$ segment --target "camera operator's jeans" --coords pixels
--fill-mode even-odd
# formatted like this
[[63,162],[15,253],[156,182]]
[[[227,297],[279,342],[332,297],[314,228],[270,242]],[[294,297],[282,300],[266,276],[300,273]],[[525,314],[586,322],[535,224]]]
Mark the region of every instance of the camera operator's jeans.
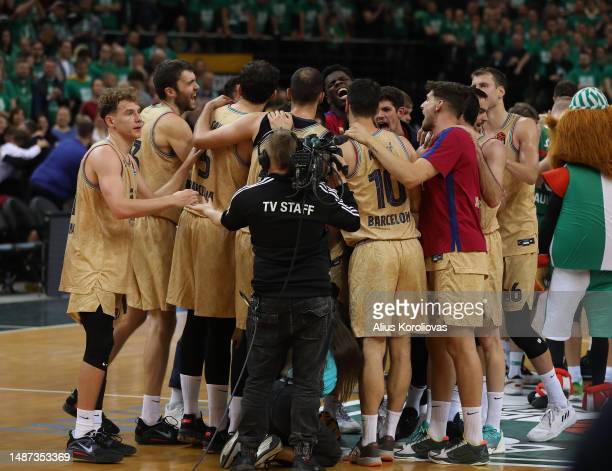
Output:
[[315,444],[319,427],[318,412],[322,387],[322,374],[330,341],[335,302],[331,296],[325,297],[283,299],[260,297],[256,320],[253,312],[250,309],[247,320],[247,339],[249,346],[253,339],[254,329],[257,322],[253,345],[247,364],[248,376],[242,401],[242,418],[239,429],[241,447],[256,449],[267,431],[269,422],[268,413],[272,387],[286,361],[288,351],[292,350],[293,385],[294,389],[291,407],[291,432],[288,443],[293,446],[303,442]]

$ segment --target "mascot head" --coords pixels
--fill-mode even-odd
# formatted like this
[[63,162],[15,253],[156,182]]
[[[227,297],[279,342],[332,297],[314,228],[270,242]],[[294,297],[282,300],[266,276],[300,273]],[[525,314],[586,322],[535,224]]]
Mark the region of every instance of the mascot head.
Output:
[[558,120],[549,115],[546,122],[550,129],[551,144],[548,153],[548,157],[553,168],[562,166],[566,163],[572,163],[584,165],[594,168],[607,176],[612,177],[612,109],[603,93],[598,88],[588,87],[578,91],[573,97],[567,110]]

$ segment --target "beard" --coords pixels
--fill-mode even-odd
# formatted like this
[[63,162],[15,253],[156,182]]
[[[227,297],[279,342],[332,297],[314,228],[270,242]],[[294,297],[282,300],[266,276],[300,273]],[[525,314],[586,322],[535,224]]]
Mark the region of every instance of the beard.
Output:
[[195,109],[195,105],[191,103],[191,95],[185,95],[179,94],[176,99],[175,102],[176,106],[178,107],[181,114],[187,111],[192,111]]
[[434,126],[434,119],[426,115],[424,115],[424,118],[421,127],[424,131],[430,131],[432,130]]

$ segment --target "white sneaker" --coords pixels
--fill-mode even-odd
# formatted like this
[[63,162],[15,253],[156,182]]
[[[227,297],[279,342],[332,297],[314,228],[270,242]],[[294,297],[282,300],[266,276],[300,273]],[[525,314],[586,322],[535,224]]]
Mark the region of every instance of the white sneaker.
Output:
[[171,409],[170,407],[170,403],[169,403],[165,405],[164,413],[164,417],[171,417],[175,419],[179,425],[180,426],[182,418],[183,418],[184,410],[183,404]]
[[568,401],[568,406],[564,408],[554,405],[549,405],[538,425],[533,428],[527,435],[528,441],[539,442],[543,442],[551,440],[557,437],[566,429],[576,423],[577,419],[576,413],[572,405]]
[[352,434],[361,432],[361,425],[351,417],[348,414],[344,408],[343,404],[339,402],[335,402],[335,410],[329,411],[335,418],[337,420],[340,431],[343,434]]
[[519,376],[516,376],[512,378],[505,378],[504,395],[515,396],[519,396],[523,394],[523,387],[524,383],[523,378]]

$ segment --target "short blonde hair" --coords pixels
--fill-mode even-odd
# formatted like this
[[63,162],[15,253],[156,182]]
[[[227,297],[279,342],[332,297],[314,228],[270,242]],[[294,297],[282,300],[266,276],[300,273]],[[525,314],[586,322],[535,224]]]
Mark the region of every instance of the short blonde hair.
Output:
[[297,138],[292,131],[285,129],[277,129],[272,131],[264,146],[264,150],[266,150],[271,162],[278,166],[278,167],[285,168],[289,167],[292,157],[297,150]]
[[138,100],[135,89],[131,87],[124,86],[120,87],[110,88],[105,89],[98,100],[99,115],[104,119],[107,115],[116,111],[120,102],[123,101],[129,101],[138,104]]

